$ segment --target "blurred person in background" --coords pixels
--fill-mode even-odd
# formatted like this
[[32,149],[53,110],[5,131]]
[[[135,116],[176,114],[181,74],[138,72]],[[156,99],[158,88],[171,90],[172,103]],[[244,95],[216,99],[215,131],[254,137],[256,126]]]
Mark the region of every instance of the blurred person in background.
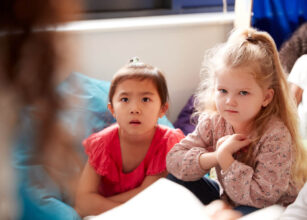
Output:
[[280,50],[279,54],[282,65],[285,72],[289,74],[288,79],[290,91],[294,98],[298,107],[298,111],[300,128],[301,135],[303,139],[307,140],[307,101],[306,99],[307,95],[305,89],[306,91],[307,73],[306,69],[307,65],[307,28],[307,21],[298,27],[298,28],[291,36],[288,40],[284,42]]
[[[28,186],[36,186],[43,192],[45,187],[42,180],[48,178],[41,175],[38,170],[44,170],[52,180],[67,192],[67,198],[72,198],[74,191],[74,185],[79,175],[81,164],[80,158],[72,146],[73,139],[59,121],[57,115],[63,107],[63,103],[55,88],[60,79],[64,77],[59,74],[68,74],[64,69],[65,56],[69,56],[64,34],[46,28],[53,28],[59,24],[73,20],[80,9],[80,2],[72,0],[59,1],[49,0],[1,0],[0,5],[0,125],[0,219],[53,219],[57,219],[57,209],[49,210],[40,208],[39,196],[44,194],[34,194]],[[33,143],[33,146],[27,146],[26,143]],[[16,144],[19,148],[13,149]],[[25,139],[30,138],[30,142]]]
[[290,37],[290,38],[285,41],[282,45],[280,49],[279,54],[280,60],[285,73],[289,74],[298,58],[307,53],[307,22],[306,22],[302,24],[297,28],[297,29]]

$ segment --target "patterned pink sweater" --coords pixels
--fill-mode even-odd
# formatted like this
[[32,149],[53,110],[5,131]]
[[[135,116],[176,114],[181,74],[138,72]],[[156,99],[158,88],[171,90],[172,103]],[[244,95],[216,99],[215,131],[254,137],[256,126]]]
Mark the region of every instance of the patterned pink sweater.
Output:
[[[217,177],[223,189],[223,194],[221,198],[225,200],[233,206],[246,205],[261,208],[276,204],[286,206],[294,201],[299,191],[296,187],[290,176],[291,167],[294,160],[294,155],[290,133],[282,121],[275,117],[270,120],[263,136],[255,147],[253,155],[255,158],[255,166],[252,167],[236,160],[231,165],[227,170],[222,172],[220,167],[216,166]],[[204,153],[215,151],[217,140],[222,137],[234,133],[232,126],[224,120],[221,116],[217,115],[211,116],[206,114],[200,118],[199,122],[194,132],[190,134],[179,143],[174,146],[167,156],[167,167],[168,171],[178,178],[187,181],[191,181],[198,180],[209,171],[201,168],[199,164],[199,156]]]

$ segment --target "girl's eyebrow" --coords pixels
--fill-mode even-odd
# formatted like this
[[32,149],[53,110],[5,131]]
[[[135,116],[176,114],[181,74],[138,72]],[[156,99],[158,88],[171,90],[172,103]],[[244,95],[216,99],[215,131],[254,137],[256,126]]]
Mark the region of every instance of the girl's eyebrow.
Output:
[[[154,95],[154,93],[149,91],[144,91],[146,92],[141,92],[140,95]],[[132,93],[129,92],[121,92],[120,91],[119,96],[127,96]]]
[[242,91],[243,90],[251,90],[251,88],[247,87],[239,89]]
[[154,93],[147,91],[149,92],[142,92],[141,95],[154,95]]
[[[228,88],[227,85],[222,85],[218,84],[217,86],[216,84],[216,88],[223,88],[227,89]],[[249,87],[243,87],[242,88],[238,88],[236,89],[241,91],[244,90],[251,90],[251,88]]]
[[121,92],[120,91],[119,96],[128,96],[130,94],[127,92]]

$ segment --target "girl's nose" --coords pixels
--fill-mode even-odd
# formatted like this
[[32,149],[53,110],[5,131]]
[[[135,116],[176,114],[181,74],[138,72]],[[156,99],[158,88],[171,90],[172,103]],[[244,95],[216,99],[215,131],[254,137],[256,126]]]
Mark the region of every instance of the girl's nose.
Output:
[[237,105],[236,104],[236,101],[234,97],[232,96],[228,96],[226,100],[226,104],[233,106]]
[[136,109],[133,109],[129,112],[132,114],[139,114],[140,112],[140,111]]
[[131,114],[140,114],[141,112],[139,107],[135,104],[136,105],[131,106],[130,113]]

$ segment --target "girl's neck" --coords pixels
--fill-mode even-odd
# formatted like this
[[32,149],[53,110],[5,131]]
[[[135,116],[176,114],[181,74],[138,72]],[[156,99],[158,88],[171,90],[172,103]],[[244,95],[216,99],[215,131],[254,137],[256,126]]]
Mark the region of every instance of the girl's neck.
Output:
[[151,129],[150,131],[144,134],[144,133],[140,135],[134,135],[130,133],[128,133],[119,128],[119,135],[121,152],[122,162],[122,172],[127,173],[131,172],[137,168],[142,162],[146,156],[149,149],[151,145],[153,137],[155,133],[156,128]]
[[252,129],[250,128],[252,128],[252,124],[250,122],[249,124],[237,125],[232,125],[233,129],[236,134],[241,134],[250,135]]
[[156,130],[156,128],[155,126],[152,130],[144,134],[140,135],[132,135],[126,132],[120,128],[119,129],[119,135],[121,142],[125,142],[127,144],[132,145],[141,145],[145,143],[151,143],[152,140]]

